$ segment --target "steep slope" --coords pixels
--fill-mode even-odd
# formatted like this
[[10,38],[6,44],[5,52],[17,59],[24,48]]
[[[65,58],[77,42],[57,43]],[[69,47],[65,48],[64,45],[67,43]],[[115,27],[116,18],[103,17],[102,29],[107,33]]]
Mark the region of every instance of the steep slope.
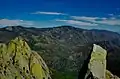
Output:
[[118,33],[102,30],[87,30],[73,27],[69,26],[63,26],[51,28],[28,28],[20,26],[12,26],[8,27],[2,28],[0,30],[0,40],[3,44],[3,42],[7,42],[13,38],[17,36],[22,36],[27,42],[31,48],[32,49],[38,52],[42,56],[49,68],[53,71],[53,75],[54,79],[76,79],[76,78],[78,75],[78,73],[82,66],[84,62],[84,61],[88,56],[92,49],[92,44],[97,44],[101,46],[105,49],[106,49],[108,53],[107,58],[107,69],[111,71],[112,71],[112,73],[117,75],[120,76],[120,52],[120,36]]
[[5,44],[0,44],[0,79],[48,79],[48,78],[50,79],[49,70],[47,66],[43,60],[40,56],[39,54],[34,51],[32,51],[28,45],[21,37],[19,37],[15,38],[16,39],[10,41],[9,43]]

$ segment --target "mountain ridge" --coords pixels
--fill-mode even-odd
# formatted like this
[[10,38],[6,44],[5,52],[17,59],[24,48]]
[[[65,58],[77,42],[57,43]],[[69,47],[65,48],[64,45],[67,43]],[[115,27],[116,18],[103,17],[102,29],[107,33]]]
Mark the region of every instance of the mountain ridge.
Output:
[[120,34],[117,32],[107,30],[99,29],[85,29],[77,27],[64,25],[63,26],[51,27],[43,28],[45,27],[38,28],[40,27],[30,27],[18,26],[11,26],[1,27],[0,29],[3,28],[1,29],[12,28],[16,28],[19,29],[17,28],[26,29],[28,28],[29,29],[48,29],[61,28],[67,28],[71,29],[69,28],[73,29],[71,28],[76,29],[86,30],[95,31],[101,31],[112,32]]
[[[120,67],[119,69],[120,63],[119,56],[120,58],[120,34],[119,34],[115,32],[100,30],[89,30],[77,28],[69,26],[65,26],[52,28],[32,28],[24,27],[26,28],[21,27],[17,28],[18,27],[14,26],[13,29],[0,28],[0,37],[1,35],[0,42],[2,43],[7,42],[12,39],[18,36],[25,38],[25,39],[31,48],[32,49],[38,52],[43,58],[48,66],[48,67],[52,69],[54,73],[53,76],[56,77],[55,75],[57,74],[57,76],[61,75],[62,77],[68,77],[68,78],[68,79],[76,79],[76,77],[84,61],[87,57],[92,49],[92,44],[96,44],[99,45],[108,51],[107,60],[107,69],[119,76],[120,76]],[[61,79],[61,77],[57,77],[57,79]],[[68,74],[66,74],[66,72],[71,72]],[[70,75],[71,73],[73,75]],[[69,75],[70,77],[72,78],[69,78]],[[62,78],[64,79],[66,78]],[[76,74],[73,74],[74,73]]]

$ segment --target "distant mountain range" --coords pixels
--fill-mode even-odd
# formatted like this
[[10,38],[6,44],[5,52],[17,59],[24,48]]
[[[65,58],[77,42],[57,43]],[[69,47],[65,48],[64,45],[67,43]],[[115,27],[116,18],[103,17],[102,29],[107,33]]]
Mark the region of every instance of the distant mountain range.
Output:
[[6,43],[10,40],[18,36],[22,36],[28,43],[32,49],[40,53],[41,57],[42,56],[46,63],[53,73],[52,75],[54,79],[76,79],[78,75],[78,73],[84,61],[92,50],[92,46],[93,44],[97,44],[101,46],[108,51],[107,60],[107,69],[111,71],[112,73],[118,75],[120,78],[120,34],[117,34],[119,33],[103,30],[89,30],[77,28],[70,26],[64,26],[49,28],[36,28],[32,27],[30,28],[19,26],[7,26],[9,27],[0,28],[0,42],[2,43]]

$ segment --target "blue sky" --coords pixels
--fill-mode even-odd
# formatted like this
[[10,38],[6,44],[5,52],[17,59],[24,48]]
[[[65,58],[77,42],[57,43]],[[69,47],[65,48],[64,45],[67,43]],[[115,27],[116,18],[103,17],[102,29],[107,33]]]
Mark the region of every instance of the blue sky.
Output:
[[53,27],[63,25],[69,25],[82,28],[89,29],[99,29],[115,31],[120,33],[120,0],[0,0],[0,27],[12,25],[21,25],[27,27],[49,27]]

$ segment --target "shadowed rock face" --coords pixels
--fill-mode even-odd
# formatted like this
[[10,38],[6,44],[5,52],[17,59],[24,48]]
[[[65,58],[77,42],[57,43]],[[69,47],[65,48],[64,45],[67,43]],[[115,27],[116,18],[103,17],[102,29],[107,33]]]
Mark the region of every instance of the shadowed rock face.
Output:
[[[106,69],[106,58],[107,54],[106,50],[101,47],[98,45],[94,44],[93,46],[93,50],[91,54],[90,53],[90,57],[88,57],[87,61],[89,62],[85,62],[83,63],[87,63],[82,66],[87,68],[84,68],[84,70],[82,69],[80,69],[84,71],[81,71],[79,75],[79,79],[120,79],[118,77],[113,75],[111,72]],[[85,72],[87,73],[84,73]]]
[[0,44],[0,79],[49,79],[47,78],[51,79],[51,78],[49,74],[49,70],[47,66],[41,57],[36,52],[31,50],[27,43],[20,37],[19,37],[12,40],[7,44]]

